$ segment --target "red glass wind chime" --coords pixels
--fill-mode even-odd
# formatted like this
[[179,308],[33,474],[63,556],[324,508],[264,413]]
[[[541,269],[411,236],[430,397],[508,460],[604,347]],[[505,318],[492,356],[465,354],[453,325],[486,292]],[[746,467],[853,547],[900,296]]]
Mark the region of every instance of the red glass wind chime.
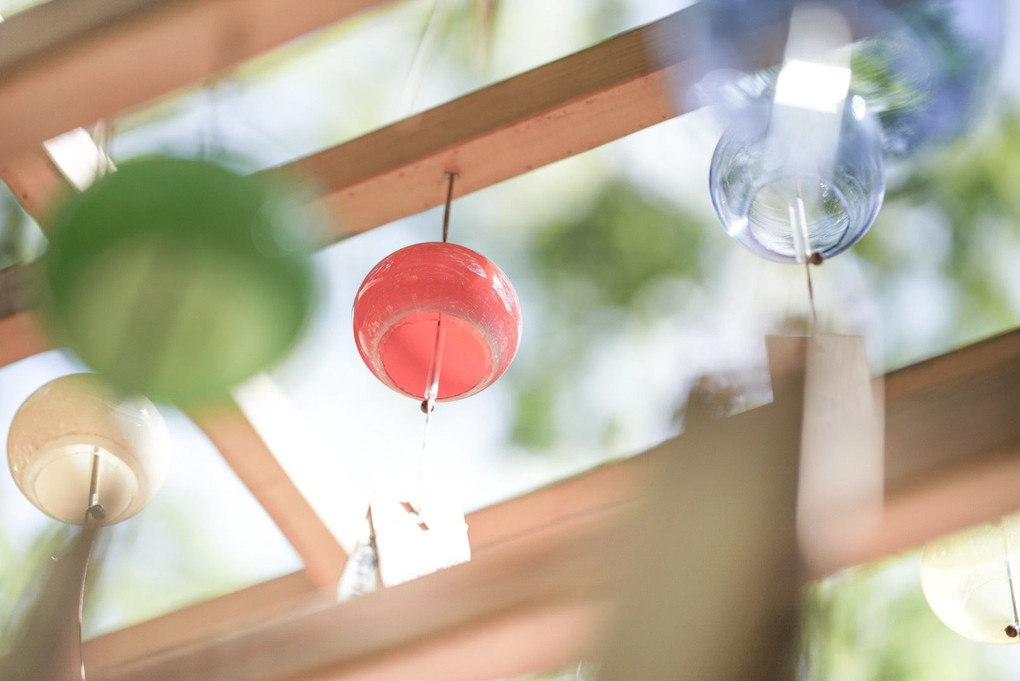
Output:
[[[445,507],[443,499],[425,494],[423,476],[432,413],[436,402],[457,400],[476,394],[491,385],[506,371],[516,353],[521,335],[521,316],[519,299],[507,275],[489,259],[470,249],[448,242],[450,211],[456,175],[448,172],[441,242],[425,242],[406,247],[387,256],[369,272],[356,294],[353,312],[353,327],[357,348],[366,365],[381,382],[396,391],[420,401],[426,420],[417,491],[399,507],[373,503],[370,515],[379,555],[379,567],[384,585],[397,582],[470,558],[462,510]],[[387,555],[401,554],[402,558],[387,561]]]

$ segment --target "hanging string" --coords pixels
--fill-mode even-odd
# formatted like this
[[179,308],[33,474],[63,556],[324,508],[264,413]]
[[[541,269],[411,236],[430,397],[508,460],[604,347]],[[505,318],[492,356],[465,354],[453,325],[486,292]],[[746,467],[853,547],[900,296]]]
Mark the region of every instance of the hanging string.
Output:
[[1003,545],[1005,556],[1005,566],[1008,585],[1009,589],[1012,618],[1012,622],[1005,627],[1005,633],[1011,638],[1017,638],[1020,633],[1020,613],[1018,613],[1018,608],[1012,571],[1010,556],[1010,548],[1006,523],[1004,519],[999,522],[1003,540]]
[[[84,517],[82,534],[80,540],[84,542],[83,554],[79,558],[81,563],[77,605],[78,661],[83,660],[83,646],[81,632],[85,591],[89,563],[94,549],[98,530],[106,516],[105,510],[99,501],[100,475],[100,455],[98,447],[94,447],[92,457],[89,488]],[[86,680],[84,662],[79,667],[81,681]]]
[[[425,484],[425,469],[433,414],[438,397],[445,343],[445,328],[442,323],[442,314],[437,314],[434,344],[426,376],[424,398],[421,404],[421,409],[425,415],[423,441],[418,464],[417,490],[410,505],[415,512],[420,511]],[[452,172],[446,172],[448,181],[442,227],[442,242],[448,243],[450,217],[454,185],[457,174]]]
[[810,334],[813,335],[817,332],[818,322],[817,312],[810,267],[813,265],[818,265],[822,263],[823,259],[820,253],[813,253],[805,260],[805,268],[810,309],[811,316],[810,327]]
[[433,4],[417,47],[399,97],[398,110],[400,117],[406,117],[413,112],[425,75],[425,70],[431,58],[434,47],[440,38],[440,32],[446,20],[450,4],[448,0],[434,0]]
[[99,480],[100,456],[98,447],[94,447],[91,467],[89,492],[85,520],[86,524],[94,519],[98,520],[102,518],[105,514],[103,507],[99,504]]
[[817,315],[810,266],[821,264],[823,259],[820,253],[812,252],[805,203],[803,198],[801,182],[798,178],[796,186],[796,196],[787,204],[796,261],[804,264],[805,268],[811,315],[809,332],[812,336],[817,330]]
[[442,240],[444,243],[448,241],[450,214],[455,180],[459,176],[455,172],[446,172],[445,174],[448,180],[448,184],[444,210],[442,233]]

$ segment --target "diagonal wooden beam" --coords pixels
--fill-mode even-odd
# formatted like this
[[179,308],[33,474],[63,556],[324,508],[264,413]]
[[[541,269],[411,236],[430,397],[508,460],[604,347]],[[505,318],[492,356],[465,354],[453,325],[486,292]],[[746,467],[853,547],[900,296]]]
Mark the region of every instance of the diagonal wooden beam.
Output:
[[33,269],[28,267],[15,267],[0,270],[0,368],[7,365],[53,348],[39,320],[30,312],[34,301],[31,293]]
[[306,34],[363,11],[385,4],[382,0],[97,0],[83,4],[74,0],[51,0],[14,16],[0,26],[0,126],[11,132],[0,139],[0,159],[35,151],[45,141],[74,128],[112,117],[179,89],[207,79],[228,68]]
[[242,409],[232,401],[212,408],[187,411],[188,416],[206,435],[234,472],[272,519],[303,561],[308,576],[319,587],[328,591],[335,590],[347,559],[347,552],[330,524],[304,494],[283,465],[282,460]]
[[174,612],[118,631],[92,638],[86,642],[83,652],[86,668],[90,670],[94,664],[114,665],[133,657],[145,657],[158,654],[166,649],[183,643],[223,636],[228,632],[249,626],[251,622],[268,621],[318,609],[331,604],[331,598],[320,590],[307,573],[302,571],[266,581],[248,588],[197,603]]
[[15,362],[35,355],[48,349],[52,349],[42,325],[35,316],[27,312],[22,312],[17,314],[0,318],[0,366],[6,366]]
[[[199,426],[292,545],[304,563],[306,575],[319,587],[327,591],[335,589],[358,529],[356,524],[364,515],[349,507],[324,509],[322,501],[309,500],[301,484],[292,477],[283,465],[288,455],[282,450],[298,436],[310,437],[300,425],[283,417],[293,409],[266,375],[252,382],[262,386],[258,395],[252,395],[250,408],[260,408],[263,422],[270,416],[278,432],[275,437],[267,437],[258,418],[254,418],[235,402],[229,402],[212,411],[196,409],[188,412],[193,421]],[[46,144],[38,153],[24,157],[17,167],[0,172],[11,187],[19,192],[19,181],[26,181],[24,196],[39,197],[31,190],[54,189],[48,202],[24,202],[41,226],[48,229],[55,196],[83,189],[96,178],[103,153],[84,130],[79,129]],[[49,340],[35,317],[27,311],[32,299],[32,268],[10,268],[0,272],[0,316],[0,340],[0,366],[25,358],[49,347]],[[342,486],[347,482],[337,473],[334,486]],[[344,498],[355,499],[357,495],[347,494]]]

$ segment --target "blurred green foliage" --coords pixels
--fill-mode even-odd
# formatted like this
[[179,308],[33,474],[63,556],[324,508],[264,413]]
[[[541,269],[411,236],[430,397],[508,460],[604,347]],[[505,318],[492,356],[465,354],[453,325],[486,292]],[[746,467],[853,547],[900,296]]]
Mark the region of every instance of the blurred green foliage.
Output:
[[[615,179],[607,182],[584,212],[544,227],[528,244],[528,256],[543,286],[545,308],[538,323],[543,329],[534,340],[528,369],[515,375],[517,397],[511,433],[513,443],[534,449],[547,449],[562,437],[555,414],[565,386],[576,383],[590,358],[594,339],[611,336],[626,314],[642,316],[651,322],[660,311],[642,304],[647,293],[666,279],[681,279],[696,282],[704,278],[703,231],[709,228],[704,219],[669,201],[647,193],[623,180]],[[605,438],[611,436],[613,423],[606,424]]]
[[1003,681],[1016,676],[1009,664],[1010,649],[971,642],[957,635],[940,622],[927,605],[919,583],[919,563],[917,553],[852,570],[820,581],[805,589],[802,617],[802,661],[800,681]]

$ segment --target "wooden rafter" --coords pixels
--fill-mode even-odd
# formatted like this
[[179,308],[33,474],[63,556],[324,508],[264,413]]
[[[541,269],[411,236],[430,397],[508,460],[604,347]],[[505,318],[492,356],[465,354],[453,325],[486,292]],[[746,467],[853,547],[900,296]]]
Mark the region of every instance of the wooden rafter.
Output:
[[0,139],[0,158],[9,158],[38,149],[43,142],[74,128],[89,125],[102,118],[110,118],[179,89],[206,80],[240,62],[354,14],[383,4],[383,0],[94,0],[84,5],[75,0],[52,0],[14,16],[0,26],[0,127],[11,132]]
[[[444,197],[445,171],[459,173],[454,196],[461,196],[596,147],[686,112],[690,104],[683,94],[699,75],[699,61],[706,57],[704,7],[696,5],[572,55],[472,93],[349,142],[292,163],[279,172],[314,178],[323,200],[336,219],[332,241],[439,205]],[[786,25],[783,21],[731,37],[734,42],[753,42],[756,48],[743,66],[754,68],[778,62],[785,44]]]
[[[650,481],[656,479],[664,458],[677,456],[676,444],[669,443],[636,457],[602,466],[587,473],[471,514],[468,519],[475,561],[351,603],[290,610],[278,623],[259,617],[204,632],[201,638],[190,636],[182,624],[194,616],[188,611],[170,614],[150,626],[181,633],[164,639],[164,650],[132,653],[132,629],[114,633],[87,645],[87,649],[108,651],[93,657],[97,678],[112,681],[127,678],[128,670],[147,678],[188,680],[189,660],[211,658],[221,637],[230,637],[236,653],[255,642],[283,641],[294,630],[321,632],[318,645],[306,640],[298,648],[312,656],[291,671],[295,681],[340,681],[389,678],[385,674],[423,660],[455,666],[475,625],[479,642],[490,636],[524,636],[530,645],[516,648],[514,659],[495,658],[504,667],[483,669],[490,679],[526,667],[535,669],[587,655],[602,632],[606,591],[615,588],[612,578],[595,569],[622,521],[635,509]],[[909,549],[934,536],[1015,510],[1020,505],[1014,492],[1020,485],[1020,427],[1012,415],[1020,411],[1020,330],[888,374],[885,379],[889,478],[883,527],[864,552],[847,553],[821,569],[819,574]],[[497,587],[507,599],[485,600],[488,605],[423,628],[403,626],[387,633],[392,620],[369,615],[378,607],[408,614],[433,605],[430,594],[461,603]],[[971,433],[967,452],[948,461],[945,451],[931,453],[928,442],[915,436],[927,423]],[[369,640],[358,654],[336,641],[336,626],[356,626],[379,626],[383,631],[360,633]],[[549,638],[553,624],[567,622],[586,634],[575,639]],[[970,414],[986,409],[999,416],[972,427]],[[222,678],[239,678],[237,668],[221,668]],[[558,658],[542,641],[555,640]]]
[[202,430],[238,477],[265,510],[300,557],[311,580],[318,586],[326,590],[335,589],[348,555],[340,541],[327,522],[282,465],[282,460],[248,417],[234,402],[209,410],[188,411],[189,418]]
[[[707,20],[705,9],[696,5],[655,22],[330,149],[267,172],[288,177],[308,177],[335,218],[334,229],[324,237],[330,242],[425,210],[442,203],[446,170],[460,173],[454,195],[461,196],[631,134],[687,111],[692,103],[683,93],[698,76],[708,48],[703,38]],[[51,17],[36,17],[33,9],[0,26],[0,39],[35,29],[48,19],[72,24],[74,31],[67,38],[58,30],[44,31],[46,44],[0,52],[0,74],[14,74],[0,77],[0,123],[31,117],[32,125],[18,127],[17,147],[9,149],[0,140],[0,159],[16,155],[0,165],[0,176],[8,178],[20,198],[33,206],[50,205],[49,193],[61,191],[65,184],[37,149],[48,136],[108,116],[186,84],[186,74],[196,80],[213,74],[214,57],[192,55],[192,44],[213,51],[226,23],[227,4],[249,23],[232,29],[248,37],[234,62],[272,44],[272,40],[256,38],[264,29],[275,39],[293,29],[294,19],[272,32],[262,27],[294,4],[310,26],[312,17],[338,19],[357,10],[383,3],[379,0],[279,3],[274,0],[210,0],[204,3],[167,0],[121,0],[132,12],[98,3],[97,16],[72,22],[65,0],[54,0],[44,6]],[[180,41],[182,28],[202,20],[204,28],[188,39],[189,57],[151,64],[144,79],[120,73],[127,83],[94,72],[76,74],[80,81],[100,90],[81,101],[67,94],[57,120],[40,134],[33,131],[50,118],[33,112],[45,109],[45,102],[30,97],[23,107],[7,90],[17,91],[18,63],[31,73],[47,64],[48,49],[80,60],[78,43],[89,43],[93,23],[101,36],[121,30],[132,38],[131,46],[117,47],[108,39],[91,41],[123,58],[129,49],[152,55],[171,54],[163,39]],[[741,66],[758,69],[781,59],[787,24],[780,18],[774,24],[733,34],[731,43],[747,47]],[[40,75],[22,87],[31,94],[45,82]],[[181,29],[155,22],[170,11]],[[63,78],[64,69],[53,67],[51,77]]]

